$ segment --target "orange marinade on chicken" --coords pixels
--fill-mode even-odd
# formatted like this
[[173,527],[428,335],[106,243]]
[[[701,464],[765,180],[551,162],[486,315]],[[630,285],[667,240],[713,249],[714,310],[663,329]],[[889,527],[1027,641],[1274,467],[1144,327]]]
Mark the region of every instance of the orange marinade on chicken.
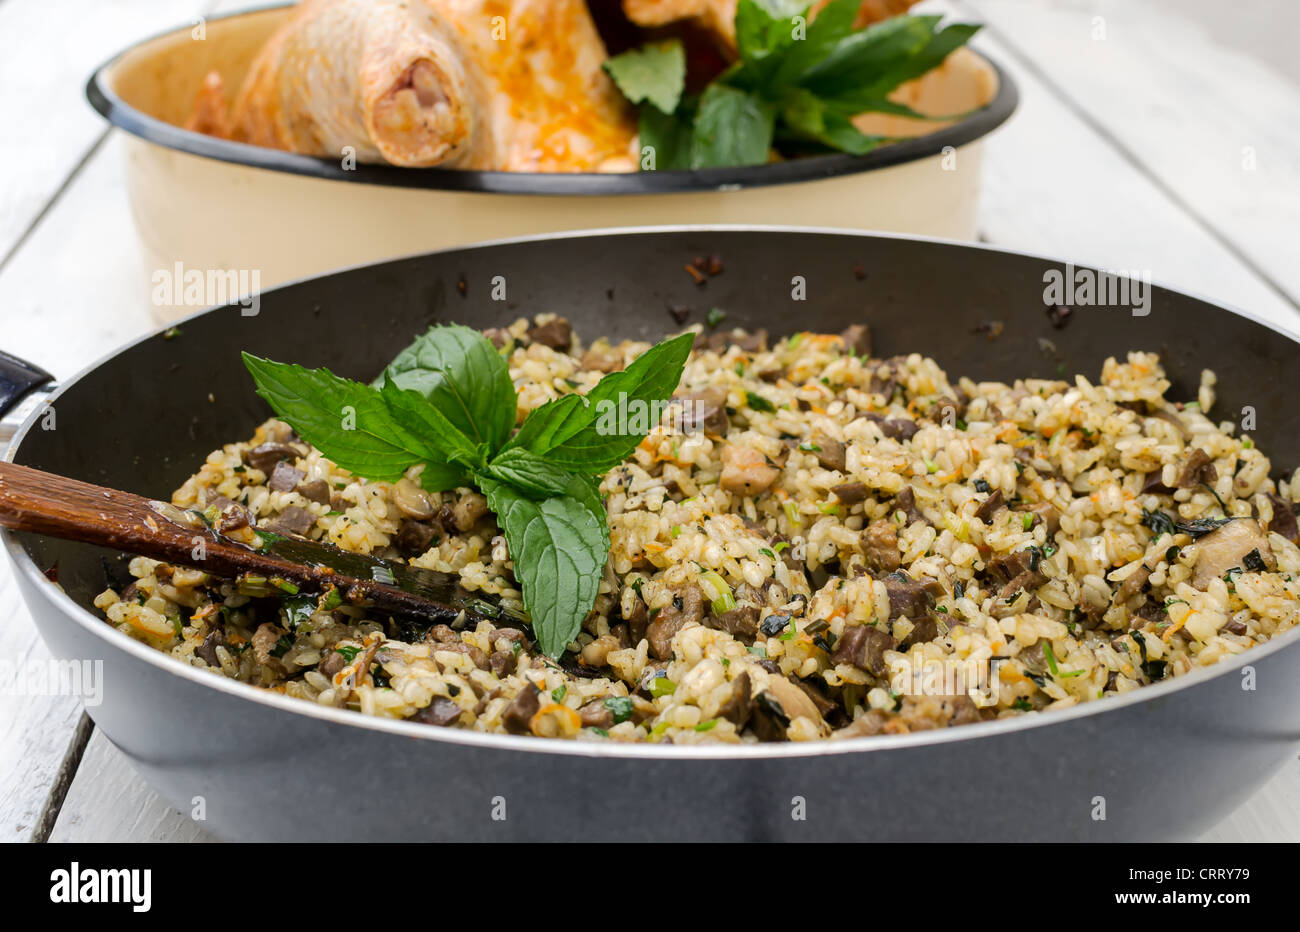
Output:
[[323,157],[341,158],[350,147],[360,162],[386,162],[407,167],[440,166],[521,171],[633,170],[634,114],[602,69],[607,54],[583,0],[304,0],[259,52],[236,99],[227,134],[219,105],[222,98],[220,75],[210,75],[198,97],[190,126],[254,144]]

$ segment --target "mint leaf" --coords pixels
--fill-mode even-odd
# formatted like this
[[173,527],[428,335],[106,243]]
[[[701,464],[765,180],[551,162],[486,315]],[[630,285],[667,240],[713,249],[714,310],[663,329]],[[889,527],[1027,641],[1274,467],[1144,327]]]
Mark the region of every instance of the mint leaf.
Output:
[[751,63],[763,60],[774,53],[795,43],[794,33],[795,27],[793,20],[795,16],[807,16],[810,3],[794,0],[739,0],[734,20],[736,36],[737,50],[742,61]]
[[[422,462],[442,463],[447,459],[445,445],[408,431],[375,388],[335,376],[327,369],[308,370],[300,366],[275,362],[244,353],[242,358],[257,387],[257,392],[272,408],[278,416],[337,465],[367,479],[396,482],[410,466]],[[468,478],[468,471],[458,471],[460,478]]]
[[692,142],[692,166],[696,168],[761,164],[769,160],[774,128],[774,115],[771,107],[757,96],[727,85],[715,83],[709,86],[701,97],[698,112],[695,118]]
[[[550,402],[530,412],[521,428],[502,453],[519,447],[563,469],[586,474],[600,473],[622,462],[636,447],[647,431],[621,430],[629,425],[616,423],[619,409],[634,415],[636,406],[652,406],[654,402],[669,399],[677,386],[694,341],[694,334],[686,333],[660,343],[644,353],[624,370],[607,375],[586,395],[568,395]],[[606,430],[612,419],[616,430]]]
[[401,388],[417,392],[443,413],[460,434],[477,444],[485,444],[492,453],[504,444],[515,424],[516,394],[505,362],[490,342],[476,330],[460,325],[434,326],[399,354],[377,380],[377,388],[390,380]]
[[472,469],[486,461],[488,453],[487,443],[482,442],[475,444],[457,428],[443,410],[415,391],[401,388],[396,381],[386,381],[379,390],[380,397],[392,416],[404,429],[421,438],[431,447],[438,450],[447,461]]
[[664,114],[671,114],[678,106],[685,84],[686,65],[684,47],[679,39],[649,44],[622,53],[607,60],[603,66],[630,103],[638,104],[647,101]]
[[535,498],[568,494],[571,484],[575,478],[574,474],[520,447],[505,450],[491,461],[480,473],[509,484]]
[[666,114],[653,107],[642,107],[639,116],[639,142],[643,150],[648,147],[653,151],[653,162],[647,167],[651,170],[683,170],[692,168],[692,129],[693,114],[681,112]]
[[561,496],[535,501],[511,485],[481,476],[478,482],[503,531],[537,641],[545,654],[557,659],[578,634],[595,601],[608,553],[608,526],[605,512],[596,495],[596,510],[591,507],[592,486],[575,480],[575,490],[581,497]]

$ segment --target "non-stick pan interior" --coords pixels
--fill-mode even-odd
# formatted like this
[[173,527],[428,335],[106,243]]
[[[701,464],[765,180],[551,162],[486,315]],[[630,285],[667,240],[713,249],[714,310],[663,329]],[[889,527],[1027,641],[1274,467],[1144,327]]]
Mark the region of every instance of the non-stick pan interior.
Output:
[[[217,309],[184,322],[169,339],[161,333],[127,348],[71,385],[55,400],[54,430],[32,426],[15,454],[16,462],[164,499],[219,445],[245,438],[270,412],[256,394],[239,358],[241,350],[369,380],[417,333],[436,322],[458,322],[481,328],[508,324],[523,315],[554,311],[567,317],[587,342],[598,336],[655,339],[679,329],[668,309],[689,307],[688,323],[702,322],[713,307],[726,312],[723,327],[765,328],[776,336],[802,330],[835,332],[854,322],[872,325],[877,356],[917,352],[934,357],[952,373],[982,379],[1097,377],[1104,359],[1138,349],[1159,351],[1173,383],[1172,400],[1193,400],[1204,367],[1219,374],[1217,418],[1238,421],[1249,405],[1258,424],[1251,433],[1281,474],[1300,463],[1300,418],[1290,400],[1300,396],[1295,342],[1271,328],[1190,297],[1153,286],[1147,314],[1135,317],[1130,307],[1076,307],[1059,329],[1044,303],[1045,274],[1062,263],[964,245],[852,234],[732,229],[565,236],[462,249],[383,263],[289,285],[264,294],[254,315],[237,305]],[[59,581],[74,598],[87,607],[112,573],[122,573],[115,555],[91,547],[28,537],[25,546],[42,569],[57,564]],[[697,256],[720,256],[724,271],[699,286],[686,268]]]

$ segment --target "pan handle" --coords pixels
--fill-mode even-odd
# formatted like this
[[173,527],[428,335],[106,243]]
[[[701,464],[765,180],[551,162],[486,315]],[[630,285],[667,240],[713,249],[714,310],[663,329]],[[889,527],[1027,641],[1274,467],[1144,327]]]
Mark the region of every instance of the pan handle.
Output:
[[4,453],[18,427],[55,387],[53,376],[39,367],[0,351],[0,454]]

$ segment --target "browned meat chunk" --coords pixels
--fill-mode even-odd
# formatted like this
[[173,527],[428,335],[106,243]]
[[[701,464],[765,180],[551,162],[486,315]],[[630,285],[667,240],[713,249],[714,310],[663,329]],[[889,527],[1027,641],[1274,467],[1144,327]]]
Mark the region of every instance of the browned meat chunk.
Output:
[[846,351],[856,356],[866,358],[872,355],[872,342],[870,328],[865,324],[853,324],[839,334]]
[[488,511],[485,497],[472,491],[453,504],[445,505],[439,510],[438,519],[448,534],[464,533],[472,529],[474,525]]
[[263,665],[275,663],[276,659],[272,653],[278,642],[287,632],[283,629],[271,623],[262,623],[256,630],[250,640],[255,659]]
[[899,650],[906,651],[916,644],[929,642],[939,637],[938,621],[932,616],[927,616],[916,621],[913,628],[900,644]]
[[1142,494],[1171,494],[1175,490],[1164,484],[1162,477],[1162,470],[1157,470],[1145,474],[1143,484],[1141,490]]
[[729,697],[721,706],[718,711],[718,717],[727,719],[733,723],[738,730],[743,729],[749,720],[751,712],[751,682],[748,672],[743,672],[732,681],[732,691]]
[[489,656],[489,668],[496,676],[501,677],[509,675],[515,671],[517,663],[517,659],[513,650],[495,650]]
[[628,630],[628,634],[633,646],[637,645],[646,636],[646,632],[649,621],[647,606],[640,596],[635,596],[632,610],[625,619]]
[[502,721],[504,727],[509,733],[518,735],[531,733],[530,724],[532,718],[540,708],[540,690],[529,681],[524,688],[510,703],[503,714]]
[[228,533],[251,525],[252,519],[250,512],[242,506],[232,502],[224,507],[216,523],[216,530],[221,533]]
[[284,443],[267,442],[259,445],[245,452],[243,458],[246,465],[268,474],[271,473],[276,463],[285,460],[294,461],[299,455],[299,450],[294,447]]
[[585,727],[591,727],[607,729],[615,724],[612,711],[606,706],[603,697],[587,703],[579,709],[579,717],[581,724]]
[[935,605],[934,584],[912,579],[900,571],[888,574],[884,580],[890,603],[890,620],[900,617],[917,618],[926,615]]
[[402,555],[409,558],[421,555],[428,550],[435,537],[435,530],[431,524],[410,519],[403,519],[393,540],[394,545]]
[[215,669],[220,669],[220,662],[216,651],[217,647],[227,646],[227,641],[223,632],[219,629],[210,631],[198,648],[194,650],[195,655],[203,659],[208,666]]
[[896,496],[894,502],[896,510],[903,511],[908,526],[918,520],[925,520],[924,516],[916,507],[913,489],[909,486],[905,486]]
[[332,681],[334,676],[347,666],[348,662],[345,655],[335,650],[331,650],[322,657],[317,666],[317,672],[324,676]]
[[272,491],[285,492],[293,491],[305,476],[305,472],[292,467],[285,461],[279,461],[274,466],[267,485]]
[[722,614],[708,617],[705,622],[709,627],[724,631],[743,640],[752,640],[757,633],[760,610],[756,605],[743,605]]
[[867,569],[877,572],[890,573],[899,569],[900,563],[900,554],[897,537],[897,529],[894,523],[887,519],[880,519],[869,524],[862,533],[861,540]]
[[657,659],[666,660],[672,657],[671,642],[678,631],[689,622],[702,622],[704,615],[702,592],[698,586],[688,586],[677,593],[672,603],[660,610],[647,627],[646,636],[649,642],[650,654]]
[[832,657],[832,662],[836,664],[847,663],[878,676],[885,672],[886,666],[883,655],[886,651],[894,649],[897,644],[894,638],[883,630],[870,626],[855,626],[846,629],[837,642]]
[[868,496],[868,490],[864,483],[858,482],[849,482],[833,486],[831,490],[839,500],[849,505],[856,504],[866,500]]
[[730,492],[745,495],[755,495],[767,490],[781,474],[780,470],[768,463],[765,456],[759,451],[744,445],[727,443],[723,448],[721,456],[723,467],[719,480],[721,487]]
[[1202,483],[1213,483],[1217,478],[1217,472],[1208,454],[1200,448],[1195,448],[1175,481],[1175,486],[1180,489],[1187,489],[1192,488]]
[[864,416],[878,426],[886,437],[902,442],[910,440],[920,428],[919,424],[913,420],[905,418],[887,418],[879,414],[869,413]]
[[999,556],[989,561],[988,568],[1000,579],[1004,580],[1005,584],[999,592],[999,599],[1009,599],[1019,591],[1036,589],[1047,581],[1047,577],[1038,570],[1038,563],[1040,556],[1036,550],[1027,548],[1008,554]]
[[487,328],[482,331],[484,337],[489,340],[496,349],[500,350],[511,342],[512,338],[509,332],[502,328]]
[[331,491],[327,482],[321,478],[310,482],[300,484],[297,489],[298,493],[313,502],[329,505],[331,501]]
[[1153,571],[1143,564],[1123,580],[1117,589],[1113,601],[1117,604],[1121,604],[1142,591]]
[[822,468],[841,472],[845,469],[846,461],[846,447],[843,442],[820,436],[815,436],[812,440],[813,446],[818,447],[814,452],[815,457]]
[[568,321],[561,317],[556,317],[548,322],[535,326],[528,330],[527,335],[532,342],[541,344],[561,352],[568,352],[572,345],[572,328]]
[[301,507],[293,505],[286,508],[277,516],[263,527],[267,530],[275,534],[304,536],[313,528],[317,520],[315,515]]
[[1276,533],[1294,543],[1300,543],[1300,529],[1291,503],[1272,493],[1268,493],[1267,497],[1272,507],[1273,515],[1268,527],[1269,533]]
[[1239,518],[1230,521],[1202,537],[1196,542],[1198,551],[1191,585],[1204,591],[1212,580],[1222,577],[1236,566],[1248,571],[1271,571],[1276,568],[1276,561],[1265,535],[1256,521],[1248,518]]
[[681,423],[681,430],[688,433],[703,430],[705,433],[722,436],[728,431],[730,424],[726,409],[726,393],[721,389],[711,388],[682,396]]
[[1000,508],[1003,507],[1004,501],[1003,496],[1000,490],[995,490],[980,504],[975,513],[975,517],[986,524],[991,524],[993,517]]
[[582,369],[610,373],[624,369],[622,352],[611,347],[604,343],[599,343],[589,348],[582,356],[580,363]]
[[435,697],[428,706],[419,710],[410,719],[420,723],[444,727],[452,726],[460,720],[461,708],[453,701],[444,697]]

